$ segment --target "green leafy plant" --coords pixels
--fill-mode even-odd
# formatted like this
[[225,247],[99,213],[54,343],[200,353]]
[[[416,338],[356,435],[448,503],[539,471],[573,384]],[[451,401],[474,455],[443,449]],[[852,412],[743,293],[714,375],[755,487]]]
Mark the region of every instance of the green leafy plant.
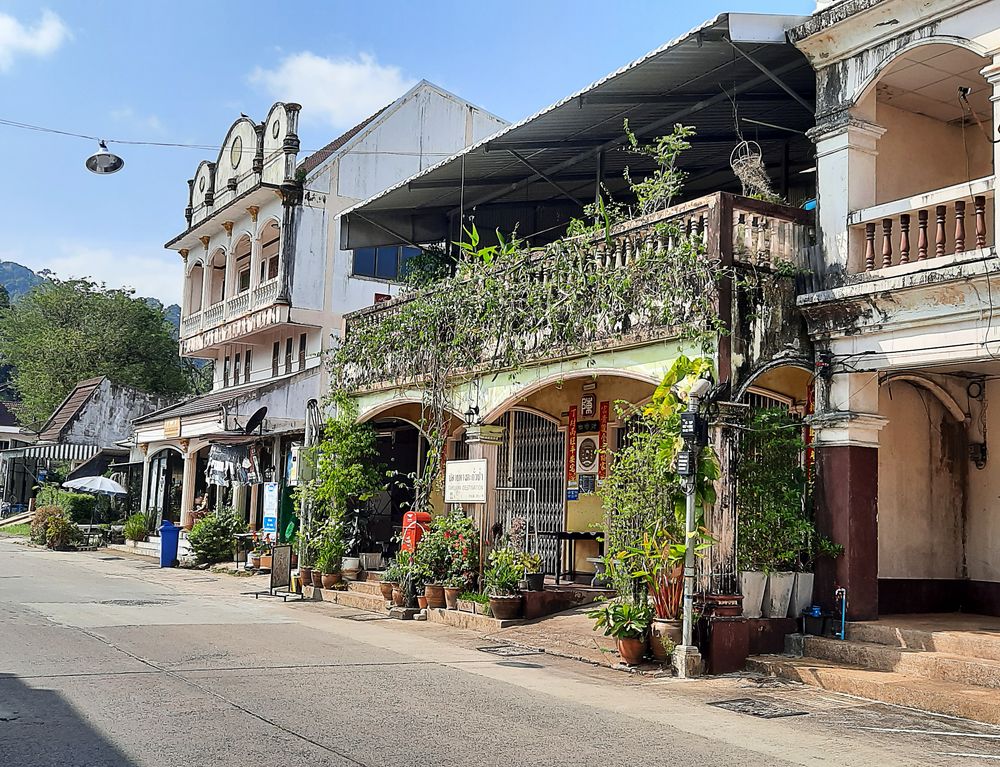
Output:
[[521,558],[521,566],[524,574],[533,574],[542,572],[542,567],[543,561],[541,555],[537,553],[522,553]]
[[241,515],[230,507],[223,507],[197,521],[188,535],[188,540],[197,564],[208,564],[224,560],[233,556],[235,535],[245,531],[247,526]]
[[512,596],[520,593],[518,585],[524,576],[523,553],[509,547],[501,546],[492,550],[489,555],[488,566],[484,573],[485,591],[491,596]]
[[48,532],[48,527],[50,520],[63,514],[62,510],[56,506],[43,506],[35,509],[35,511],[31,521],[30,536],[31,541],[37,545],[46,545]]
[[80,530],[65,513],[61,513],[51,516],[48,520],[46,534],[46,545],[52,550],[65,550],[82,540],[82,534]]
[[588,611],[587,615],[595,621],[595,629],[602,629],[605,635],[616,639],[639,638],[645,636],[649,629],[653,613],[648,603],[637,603],[626,600],[606,600],[593,610]]
[[144,514],[138,513],[130,516],[126,519],[123,528],[123,534],[126,539],[132,541],[140,542],[145,540],[148,532],[148,521]]
[[403,564],[398,561],[398,559],[393,559],[388,565],[383,572],[382,581],[399,584],[406,575],[406,569]]
[[71,492],[46,483],[40,490],[37,497],[37,503],[44,506],[56,506],[66,513],[77,524],[89,524],[92,518],[98,522],[102,521],[101,516],[95,516],[95,512],[100,504],[97,497],[92,494]]

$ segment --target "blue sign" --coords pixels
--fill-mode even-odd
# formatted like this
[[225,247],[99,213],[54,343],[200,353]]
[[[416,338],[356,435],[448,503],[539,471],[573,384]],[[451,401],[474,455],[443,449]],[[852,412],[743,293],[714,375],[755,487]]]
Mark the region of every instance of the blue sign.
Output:
[[264,496],[263,499],[263,514],[261,531],[265,533],[277,534],[278,520],[278,491],[279,485],[275,482],[270,482],[263,485]]
[[579,496],[579,489],[567,489],[567,501],[574,501],[578,500]]

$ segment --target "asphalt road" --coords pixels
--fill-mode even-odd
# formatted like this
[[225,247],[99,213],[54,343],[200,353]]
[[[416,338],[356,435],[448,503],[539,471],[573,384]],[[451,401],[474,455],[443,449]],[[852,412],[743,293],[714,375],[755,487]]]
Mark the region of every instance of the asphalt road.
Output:
[[[103,553],[52,553],[0,539],[0,764],[9,765],[241,767],[275,765],[424,765],[545,766],[726,765],[932,765],[1000,763],[1000,729],[743,677],[690,682],[648,679],[542,654],[503,658],[480,651],[491,642],[474,634],[423,623],[388,621],[335,605],[257,600],[243,593],[253,587],[250,580],[186,570],[161,570],[144,561]],[[707,704],[746,697],[798,712],[800,716],[760,719]]]

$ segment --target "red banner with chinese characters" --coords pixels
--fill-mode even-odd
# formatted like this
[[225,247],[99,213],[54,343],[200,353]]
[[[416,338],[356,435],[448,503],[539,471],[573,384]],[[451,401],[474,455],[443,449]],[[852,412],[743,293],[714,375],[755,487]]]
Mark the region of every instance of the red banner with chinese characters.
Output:
[[566,477],[568,482],[576,482],[577,478],[576,466],[577,464],[577,417],[578,409],[576,405],[572,405],[569,409],[568,422],[568,435],[567,456]]
[[609,421],[610,405],[609,401],[601,401],[599,409],[599,437],[598,480],[606,479],[608,467],[608,456],[607,452],[608,444],[608,425]]

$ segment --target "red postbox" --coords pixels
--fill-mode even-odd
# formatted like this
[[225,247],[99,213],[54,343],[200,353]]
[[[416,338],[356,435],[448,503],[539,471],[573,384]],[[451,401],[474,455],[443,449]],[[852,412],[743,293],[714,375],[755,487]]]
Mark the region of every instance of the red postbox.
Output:
[[403,522],[402,549],[411,552],[415,551],[417,545],[431,519],[431,514],[426,512],[408,511],[403,515]]

